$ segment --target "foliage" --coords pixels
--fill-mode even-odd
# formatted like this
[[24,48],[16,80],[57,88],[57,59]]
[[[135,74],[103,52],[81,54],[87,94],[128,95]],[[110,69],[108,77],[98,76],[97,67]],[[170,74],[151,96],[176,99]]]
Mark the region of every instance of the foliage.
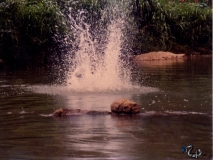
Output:
[[[79,48],[79,44],[82,40],[80,35],[84,35],[85,37],[89,37],[91,41],[94,45],[95,50],[99,52],[100,51],[102,51],[103,45],[106,41],[106,38],[102,38],[106,36],[107,24],[107,19],[103,14],[106,4],[107,6],[107,1],[105,0],[56,0],[56,1],[59,6],[61,11],[66,18],[66,25],[72,30],[73,34],[71,36],[70,33],[66,34],[65,38],[63,38],[61,47],[64,53],[69,53],[69,55],[74,56],[74,54]],[[66,59],[68,58],[63,58]]]
[[[74,0],[70,1],[64,0],[56,0],[56,1],[60,7],[61,11],[63,12],[65,16],[71,16],[77,21],[79,21],[79,14],[82,13],[84,14],[84,22],[91,25],[91,28],[97,27],[98,24],[100,19],[102,18],[102,13],[101,13],[107,3],[106,0]],[[82,18],[81,16],[80,18]],[[67,19],[69,19],[68,17]]]
[[[89,24],[90,28],[89,32],[96,40],[103,39],[103,35],[105,35],[108,22],[107,18],[110,11],[106,10],[106,5],[109,5],[107,0],[26,0],[0,0],[0,59],[13,65],[18,62],[29,64],[45,64],[54,56],[61,57],[64,52],[53,52],[52,49],[60,49],[61,45],[60,40],[69,33],[72,38],[72,33],[70,25],[74,25],[73,23],[80,23],[83,19],[84,25]],[[129,50],[133,51],[137,54],[154,50],[170,50],[179,45],[189,47],[202,46],[211,48],[212,40],[212,11],[209,0],[199,0],[199,3],[190,3],[194,1],[192,0],[188,3],[177,0],[131,0],[128,7],[123,10],[131,9],[131,13],[125,20],[129,24],[123,31],[128,40],[125,40],[126,46]],[[112,3],[120,4],[122,0],[117,0]],[[67,21],[70,15],[75,21]],[[72,40],[75,41],[74,35]],[[72,47],[73,44],[68,45]]]
[[200,45],[204,45],[212,42],[212,31],[211,26],[212,28],[212,20],[211,9],[206,8],[202,9],[190,4],[176,4],[174,8],[170,5],[166,5],[164,6],[165,8],[166,22],[170,27],[175,38],[176,38],[176,42],[180,44],[186,44],[190,46]]
[[7,0],[4,2],[0,3],[0,58],[12,65],[17,62],[24,63],[46,63],[49,57],[48,50],[52,48],[50,46],[56,43],[54,40],[54,34],[58,33],[65,34],[66,28],[63,17],[60,12],[55,2],[50,0]]
[[165,3],[165,0],[156,1],[154,0],[136,0],[134,9],[133,10],[133,14],[137,23],[138,29],[138,33],[136,36],[136,41],[142,42],[136,47],[140,52],[146,52],[152,50],[170,50],[174,44],[185,45],[190,47],[199,46],[211,46],[212,40],[212,29],[211,31],[212,23],[212,17],[211,8],[202,8],[198,7],[193,3]]

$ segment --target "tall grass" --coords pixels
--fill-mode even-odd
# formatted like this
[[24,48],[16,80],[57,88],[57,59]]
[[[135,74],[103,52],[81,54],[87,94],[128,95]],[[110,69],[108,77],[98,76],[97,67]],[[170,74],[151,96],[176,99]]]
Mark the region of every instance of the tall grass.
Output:
[[[107,0],[74,0],[70,1],[62,0],[0,0],[0,58],[12,65],[17,63],[30,64],[46,64],[50,59],[53,53],[57,53],[59,58],[63,52],[60,51],[56,52],[52,52],[53,49],[60,49],[59,39],[68,33],[71,33],[68,22],[66,20],[70,13],[73,18],[78,18],[79,9],[80,10],[84,11],[85,22],[90,24],[90,30],[91,34],[100,35],[105,33],[103,28],[107,26],[107,16],[103,19],[102,14],[106,4],[108,3]],[[123,34],[129,36],[128,46],[135,54],[156,50],[164,50],[166,51],[174,49],[174,46],[185,46],[189,48],[204,47],[211,49],[212,43],[212,8],[208,6],[210,1],[208,1],[208,5],[203,5],[206,7],[200,7],[201,2],[199,3],[182,3],[177,0],[131,0],[129,7],[132,11],[129,17],[128,23],[133,25],[128,25]],[[129,33],[129,26],[134,28],[134,33]],[[56,35],[61,35],[58,37],[54,36]]]
[[166,23],[168,23],[169,24],[173,34],[176,39],[176,43],[185,44],[191,46],[191,47],[199,45],[206,45],[212,42],[212,16],[211,9],[209,8],[205,8],[203,9],[198,7],[197,8],[195,4],[188,4],[190,3],[183,4],[179,3],[181,4],[175,4],[175,6],[167,5],[164,6],[166,13],[165,11],[166,17]]
[[[69,26],[73,24],[68,24],[67,17],[70,14],[75,18],[80,10],[85,11],[85,22],[90,24],[92,30],[98,30],[99,25],[104,25],[98,23],[98,20],[101,19],[101,11],[106,4],[106,0],[74,0],[70,1],[64,0],[4,0],[1,2],[0,0],[0,58],[12,65],[16,63],[37,64],[46,64],[55,53],[57,57],[62,57],[60,56],[66,52],[59,51],[61,46],[60,41],[62,37],[63,40],[63,35],[72,34]],[[58,50],[57,52],[52,52],[53,49]],[[69,9],[72,8],[72,11]]]
[[49,54],[48,50],[52,49],[51,45],[58,43],[54,39],[54,34],[59,33],[64,34],[66,30],[65,21],[55,1],[47,0],[7,0],[4,2],[0,3],[0,58],[13,65],[17,63],[33,63],[31,62],[44,64],[48,60]]
[[133,11],[138,28],[138,32],[137,36],[136,41],[141,42],[137,49],[141,52],[145,52],[153,50],[168,50],[172,49],[174,45],[179,45],[186,46],[190,48],[197,46],[207,47],[211,48],[212,38],[212,9],[209,7],[202,8],[198,6],[194,3],[178,3],[162,0],[157,1],[153,0],[138,0],[138,4],[137,2]]

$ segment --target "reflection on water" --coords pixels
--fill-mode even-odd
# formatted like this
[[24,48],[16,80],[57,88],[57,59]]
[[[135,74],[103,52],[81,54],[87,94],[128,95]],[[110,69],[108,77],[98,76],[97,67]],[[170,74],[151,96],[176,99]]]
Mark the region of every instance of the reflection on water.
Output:
[[[187,154],[181,152],[181,147],[188,145],[193,145],[195,149],[200,148],[203,153],[212,153],[212,79],[211,58],[201,59],[190,59],[179,62],[176,61],[172,63],[147,65],[143,63],[136,75],[141,81],[141,86],[140,90],[136,90],[106,93],[78,93],[68,90],[62,86],[52,86],[46,75],[39,72],[35,80],[35,71],[30,71],[0,72],[0,159],[27,159],[92,159],[165,159],[188,159]],[[103,110],[109,110],[109,105],[115,100],[120,98],[127,98],[137,102],[141,105],[142,113],[138,115],[122,115],[118,116],[104,115],[96,116],[94,115],[74,116],[63,118],[55,118],[43,115],[48,115],[58,108],[73,108]],[[208,157],[198,157],[201,159],[208,159]]]

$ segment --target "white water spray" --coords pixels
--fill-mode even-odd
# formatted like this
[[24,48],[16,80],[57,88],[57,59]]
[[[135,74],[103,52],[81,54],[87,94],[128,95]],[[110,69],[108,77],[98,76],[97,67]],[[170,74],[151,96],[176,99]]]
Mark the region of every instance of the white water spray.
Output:
[[70,26],[73,33],[71,37],[74,37],[75,41],[69,39],[69,35],[64,41],[68,49],[71,43],[72,48],[66,59],[69,65],[69,69],[67,74],[66,81],[65,85],[59,85],[36,87],[33,89],[37,92],[41,93],[62,94],[75,95],[81,93],[85,94],[90,93],[98,94],[100,93],[121,94],[144,93],[155,92],[157,89],[150,87],[144,87],[136,85],[131,82],[131,66],[129,66],[125,60],[121,60],[121,48],[124,38],[122,31],[126,22],[126,11],[122,11],[128,8],[128,2],[124,1],[110,1],[106,9],[104,9],[102,15],[102,19],[109,18],[108,22],[107,29],[103,29],[104,36],[100,35],[100,32],[94,31],[95,33],[91,32],[92,30],[90,24],[86,23],[86,11],[80,11],[74,16],[70,13],[74,13],[71,7],[69,9],[70,14],[67,15]]
[[70,20],[74,26],[73,30],[75,30],[79,37],[79,41],[78,50],[75,54],[75,57],[71,66],[70,65],[69,73],[67,79],[67,87],[71,90],[81,92],[117,92],[139,88],[138,86],[132,85],[131,81],[130,68],[124,66],[122,60],[119,58],[121,57],[122,31],[124,20],[121,20],[122,17],[117,15],[120,11],[118,11],[118,5],[112,4],[113,6],[108,7],[108,9],[117,13],[110,13],[113,17],[115,14],[119,18],[111,20],[110,25],[108,26],[106,39],[107,41],[105,49],[101,52],[96,50],[96,45],[101,45],[96,42],[91,35],[89,31],[91,26],[82,20],[79,21],[78,26],[72,16],[69,16]]
[[[97,92],[104,92],[124,90],[129,90],[133,88],[133,86],[130,81],[130,70],[123,68],[120,58],[121,52],[120,53],[121,47],[120,49],[121,43],[121,29],[113,22],[108,29],[109,33],[108,38],[108,43],[104,52],[105,53],[95,53],[93,45],[95,43],[87,43],[89,41],[81,40],[80,46],[80,50],[76,53],[76,57],[74,63],[76,64],[73,66],[71,66],[70,70],[71,74],[68,76],[67,83],[68,87],[72,90],[78,91]],[[86,38],[81,35],[81,38]],[[75,67],[75,69],[72,68]]]

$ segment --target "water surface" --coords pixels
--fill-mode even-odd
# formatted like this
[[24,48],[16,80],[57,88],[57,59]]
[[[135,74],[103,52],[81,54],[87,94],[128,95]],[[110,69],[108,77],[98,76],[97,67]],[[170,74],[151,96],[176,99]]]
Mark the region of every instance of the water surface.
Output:
[[[77,91],[64,85],[53,85],[51,76],[48,71],[44,70],[10,71],[0,71],[0,159],[10,160],[19,159],[52,159],[56,160],[79,159],[120,159],[124,160],[137,159],[189,159],[186,153],[181,152],[182,147],[188,145],[194,145],[194,153],[199,147],[203,153],[211,154],[212,150],[212,65],[211,58],[194,58],[181,61],[174,61],[165,63],[159,62],[143,62],[139,63],[139,73],[135,71],[132,74],[133,79],[139,79],[141,87],[137,87],[130,89],[123,89],[112,91],[102,92]],[[136,115],[125,115],[115,116],[107,115],[99,116],[95,115],[73,116],[62,118],[54,118],[48,115],[58,108],[74,108],[100,110],[110,110],[109,106],[115,100],[121,98],[126,98],[135,101],[141,105],[142,114]],[[207,157],[198,157],[201,159],[211,159]]]

